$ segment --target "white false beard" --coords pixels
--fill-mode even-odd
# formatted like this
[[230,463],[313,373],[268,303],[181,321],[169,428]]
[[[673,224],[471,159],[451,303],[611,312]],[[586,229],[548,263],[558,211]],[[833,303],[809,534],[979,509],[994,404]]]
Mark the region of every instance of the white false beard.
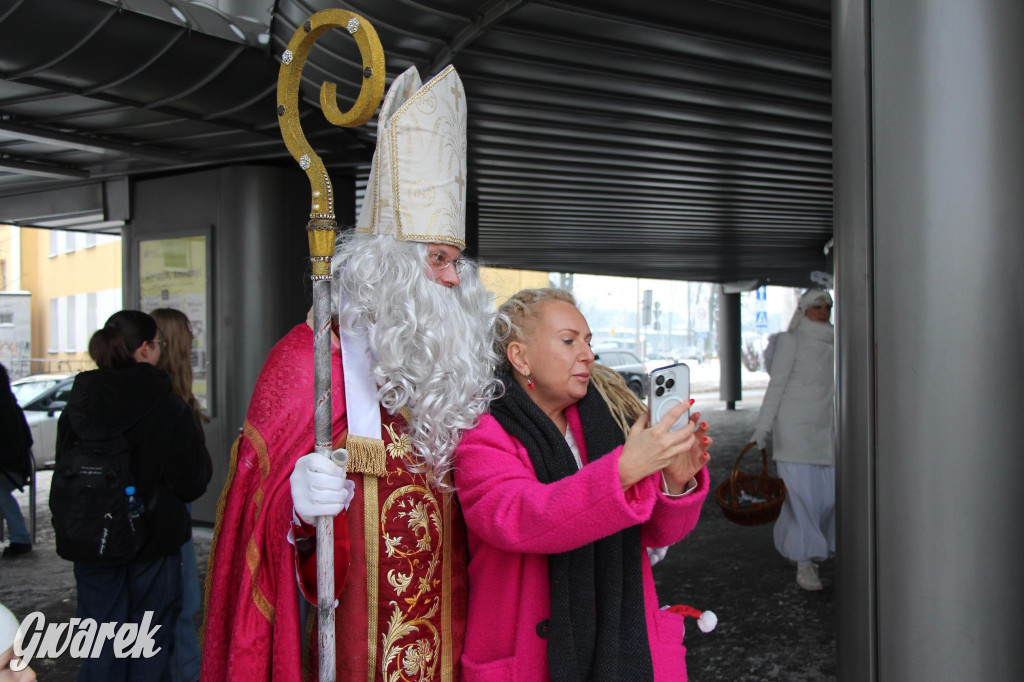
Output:
[[444,491],[451,488],[446,474],[452,470],[454,450],[465,430],[473,428],[501,387],[492,374],[497,362],[490,340],[490,324],[494,313],[493,296],[483,288],[475,267],[465,267],[459,287],[449,288],[435,283],[426,268],[426,244],[400,243],[389,237],[357,234],[343,241],[336,251],[336,284],[344,288],[345,304],[338,316],[345,333],[366,333],[371,355],[371,369],[378,386],[378,400],[392,415],[406,409],[414,470],[426,475],[428,482]]

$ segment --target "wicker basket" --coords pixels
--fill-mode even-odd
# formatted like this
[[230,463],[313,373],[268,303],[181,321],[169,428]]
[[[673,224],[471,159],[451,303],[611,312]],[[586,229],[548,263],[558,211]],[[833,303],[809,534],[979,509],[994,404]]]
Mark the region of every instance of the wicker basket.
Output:
[[745,454],[757,445],[753,441],[744,447],[736,461],[729,478],[718,485],[715,492],[715,499],[726,517],[737,524],[749,526],[759,525],[773,522],[778,516],[786,496],[786,489],[783,479],[769,476],[766,450],[762,448],[762,469],[759,475],[755,476],[739,471],[740,464]]

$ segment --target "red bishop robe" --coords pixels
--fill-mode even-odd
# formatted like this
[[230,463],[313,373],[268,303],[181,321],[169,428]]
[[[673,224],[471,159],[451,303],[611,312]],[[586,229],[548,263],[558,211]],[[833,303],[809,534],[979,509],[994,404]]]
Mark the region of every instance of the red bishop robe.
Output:
[[[317,679],[316,608],[312,605],[305,623],[298,622],[301,591],[316,599],[315,560],[301,554],[287,539],[293,521],[289,477],[298,458],[314,450],[313,381],[313,334],[306,323],[294,327],[271,351],[257,381],[241,435],[233,447],[229,475],[220,499],[208,568],[202,677],[207,682]],[[381,411],[383,450],[378,458],[350,457],[348,477],[355,482],[355,494],[348,511],[335,518],[336,587],[340,590],[336,620],[337,680],[434,680],[445,682],[458,681],[467,603],[465,527],[454,496],[429,487],[422,476],[409,472],[410,452],[405,419]],[[346,443],[345,403],[340,352],[335,343],[332,359],[333,434],[336,448]]]

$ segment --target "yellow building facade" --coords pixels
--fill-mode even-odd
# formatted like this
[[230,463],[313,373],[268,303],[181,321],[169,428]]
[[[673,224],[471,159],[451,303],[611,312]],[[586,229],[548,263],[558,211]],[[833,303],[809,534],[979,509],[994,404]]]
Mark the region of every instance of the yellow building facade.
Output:
[[494,293],[496,298],[496,305],[500,305],[513,294],[525,288],[545,288],[549,286],[549,273],[540,271],[503,269],[483,267],[480,272],[482,282],[486,289]]
[[[9,281],[6,290],[18,289],[31,292],[31,373],[72,372],[96,367],[88,356],[88,339],[109,315],[122,308],[122,249],[120,236],[67,231],[3,226],[0,239],[8,248],[6,272],[18,272],[18,282]],[[10,253],[12,245],[18,254]]]

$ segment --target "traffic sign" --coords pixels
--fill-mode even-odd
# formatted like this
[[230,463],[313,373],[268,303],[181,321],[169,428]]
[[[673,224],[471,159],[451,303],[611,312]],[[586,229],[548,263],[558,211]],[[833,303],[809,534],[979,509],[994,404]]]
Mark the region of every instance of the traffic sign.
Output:
[[706,332],[710,330],[710,324],[707,307],[701,306],[696,309],[694,331],[701,332]]
[[767,328],[767,316],[765,311],[758,311],[756,314],[756,328]]

